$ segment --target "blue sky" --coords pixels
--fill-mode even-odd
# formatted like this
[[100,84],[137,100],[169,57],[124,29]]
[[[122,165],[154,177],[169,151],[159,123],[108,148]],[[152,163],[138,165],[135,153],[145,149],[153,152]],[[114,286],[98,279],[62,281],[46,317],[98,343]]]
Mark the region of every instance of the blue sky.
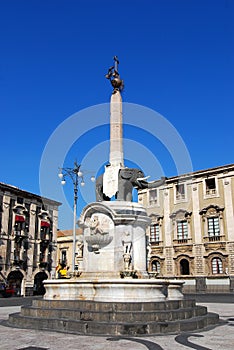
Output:
[[[0,151],[1,157],[1,181],[40,194],[39,177],[41,157],[48,141],[55,130],[69,117],[85,108],[109,102],[111,86],[104,76],[112,61],[113,55],[118,55],[120,61],[119,70],[125,84],[122,101],[141,105],[158,112],[172,124],[184,141],[192,161],[193,170],[203,169],[233,163],[234,93],[234,2],[230,0],[121,0],[117,1],[65,0],[9,0],[0,2],[0,104],[1,126]],[[100,126],[95,130],[88,132],[72,145],[63,163],[54,166],[71,166],[75,156],[80,163],[90,150],[108,139],[108,126]],[[165,175],[172,176],[177,175],[175,165],[164,156],[165,150],[161,143],[147,136],[144,131],[130,126],[125,128],[125,137],[139,143],[155,154]],[[72,225],[72,215],[64,213],[62,205],[60,227],[69,229]],[[53,171],[48,173],[48,183],[53,181],[59,189],[60,184]],[[72,199],[72,186],[67,185],[65,192],[69,203]],[[95,162],[89,162],[92,171],[97,171],[92,166],[97,166]],[[152,179],[161,174],[152,170]],[[58,153],[60,145],[64,140],[62,135],[58,142]],[[80,200],[78,212],[82,209],[84,203]],[[60,196],[55,193],[52,198],[60,200]],[[102,148],[108,151],[107,141]],[[138,117],[144,119],[144,115]],[[102,165],[103,159],[98,166]]]

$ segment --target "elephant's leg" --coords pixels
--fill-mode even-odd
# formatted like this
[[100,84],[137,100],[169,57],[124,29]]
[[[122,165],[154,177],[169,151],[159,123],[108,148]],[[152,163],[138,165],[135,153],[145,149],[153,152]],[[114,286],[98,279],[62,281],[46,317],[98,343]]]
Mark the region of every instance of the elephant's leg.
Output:
[[96,201],[102,201],[103,199],[103,175],[99,176],[96,180]]
[[108,201],[111,199],[103,193],[103,175],[101,175],[97,178],[96,183],[96,201]]

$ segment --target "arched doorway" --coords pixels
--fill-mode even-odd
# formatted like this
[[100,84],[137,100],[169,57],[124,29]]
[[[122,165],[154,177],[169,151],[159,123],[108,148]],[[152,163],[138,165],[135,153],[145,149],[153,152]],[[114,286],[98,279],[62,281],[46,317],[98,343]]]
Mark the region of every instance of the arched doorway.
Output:
[[23,278],[24,277],[21,271],[17,270],[10,272],[7,278],[7,280],[9,287],[10,288],[14,289],[15,293],[13,294],[16,296],[20,296],[21,294],[21,286]]
[[39,272],[35,275],[34,280],[33,295],[44,295],[46,291],[44,285],[43,286],[43,281],[47,279],[48,277],[46,273],[44,272]]
[[181,275],[188,275],[190,274],[190,270],[189,261],[186,259],[182,259],[180,262],[180,271]]

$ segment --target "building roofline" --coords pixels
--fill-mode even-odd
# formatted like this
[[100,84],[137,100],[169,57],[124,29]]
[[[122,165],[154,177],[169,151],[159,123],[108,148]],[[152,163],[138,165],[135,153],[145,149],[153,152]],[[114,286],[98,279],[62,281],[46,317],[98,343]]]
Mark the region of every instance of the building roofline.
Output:
[[206,175],[217,173],[233,170],[234,172],[234,164],[229,164],[227,165],[219,166],[217,167],[200,170],[192,172],[179,175],[167,178],[166,179],[166,183],[174,182],[174,181],[183,179],[188,178],[198,177],[204,174],[208,174]]
[[23,198],[24,197],[35,199],[40,200],[38,201],[46,202],[46,203],[58,206],[60,206],[62,203],[52,199],[38,195],[28,191],[24,190],[21,189],[15,186],[7,184],[0,182],[0,189],[2,189],[4,191],[8,191],[15,194],[21,194]]

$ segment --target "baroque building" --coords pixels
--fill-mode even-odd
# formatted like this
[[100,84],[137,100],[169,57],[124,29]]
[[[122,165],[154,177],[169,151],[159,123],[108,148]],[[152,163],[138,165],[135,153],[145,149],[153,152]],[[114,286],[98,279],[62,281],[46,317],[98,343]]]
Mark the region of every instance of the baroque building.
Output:
[[42,281],[55,276],[56,260],[57,227],[58,219],[58,208],[61,203],[20,189],[16,187],[2,183],[0,183],[0,280],[4,281],[9,287],[15,290],[15,295],[35,295],[44,293],[44,289]]
[[190,292],[225,292],[234,291],[234,164],[233,164],[167,178],[158,186],[138,191],[138,202],[147,208],[147,212],[152,221],[147,230],[147,258],[149,274],[153,277],[178,278],[183,278],[185,282],[184,290]]
[[[57,233],[57,265],[56,269],[57,273],[56,277],[60,278],[59,277],[59,269],[67,270],[62,277],[70,277],[70,274],[73,273],[71,268],[72,266],[73,239],[73,230],[59,230]],[[82,271],[83,265],[83,231],[80,227],[76,229],[75,256],[75,272],[78,273]]]

